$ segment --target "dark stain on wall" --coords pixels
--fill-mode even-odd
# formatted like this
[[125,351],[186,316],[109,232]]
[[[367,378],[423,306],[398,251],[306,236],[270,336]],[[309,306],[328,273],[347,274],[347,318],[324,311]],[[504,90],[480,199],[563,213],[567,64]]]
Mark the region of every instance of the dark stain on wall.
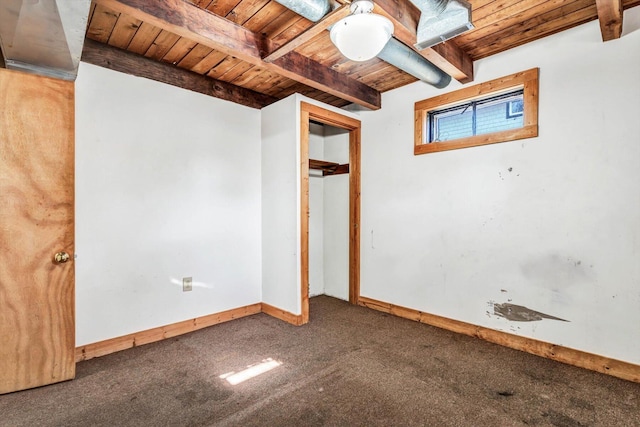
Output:
[[535,321],[539,321],[544,319],[548,319],[568,322],[568,320],[563,319],[543,313],[530,309],[524,306],[516,305],[508,303],[504,303],[500,304],[494,303],[494,314],[511,321],[528,322]]

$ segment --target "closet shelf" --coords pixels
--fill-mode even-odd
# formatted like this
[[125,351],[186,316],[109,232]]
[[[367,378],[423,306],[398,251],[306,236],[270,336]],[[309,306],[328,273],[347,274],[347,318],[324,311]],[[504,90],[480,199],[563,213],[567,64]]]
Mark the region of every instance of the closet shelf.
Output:
[[335,175],[349,173],[349,164],[342,164],[331,162],[324,161],[320,160],[309,159],[309,169],[320,170],[323,172],[323,176]]

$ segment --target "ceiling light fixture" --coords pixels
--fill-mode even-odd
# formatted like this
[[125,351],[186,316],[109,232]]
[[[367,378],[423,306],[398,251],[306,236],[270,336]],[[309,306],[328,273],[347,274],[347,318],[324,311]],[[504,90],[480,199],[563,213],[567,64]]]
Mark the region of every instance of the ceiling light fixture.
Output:
[[352,14],[337,22],[330,30],[330,38],[333,43],[345,57],[354,61],[366,61],[378,55],[392,36],[394,28],[392,22],[388,19],[380,15],[371,13],[374,6],[373,2],[369,0],[357,0],[351,3],[350,9]]

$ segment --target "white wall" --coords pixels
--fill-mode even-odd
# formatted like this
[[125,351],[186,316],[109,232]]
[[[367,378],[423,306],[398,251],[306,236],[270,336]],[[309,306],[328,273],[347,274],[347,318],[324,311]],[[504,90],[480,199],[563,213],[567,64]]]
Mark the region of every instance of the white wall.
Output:
[[[344,300],[349,300],[349,174],[324,177],[324,210],[323,214],[324,230],[324,245],[323,249],[325,294]],[[345,130],[326,125],[324,143],[324,160],[342,164],[349,163],[349,132]]]
[[263,302],[295,314],[301,314],[300,295],[300,235],[299,231],[300,219],[300,181],[299,104],[297,96],[293,95],[262,109],[261,124],[262,152],[262,292]]
[[[418,156],[413,155],[413,102],[444,93],[419,82],[384,94],[382,110],[360,113],[363,123],[362,166],[362,295],[423,311],[640,364],[640,166],[640,6],[625,11],[623,38],[603,44],[596,21],[476,62],[476,83],[540,66],[540,113],[538,138]],[[493,314],[493,302],[520,305],[570,321],[511,322]],[[443,92],[460,88],[454,83]]]
[[[81,63],[76,88],[76,280],[77,346],[254,303],[261,301],[260,150],[260,111],[170,86]],[[182,292],[182,277],[193,276],[193,292]]]

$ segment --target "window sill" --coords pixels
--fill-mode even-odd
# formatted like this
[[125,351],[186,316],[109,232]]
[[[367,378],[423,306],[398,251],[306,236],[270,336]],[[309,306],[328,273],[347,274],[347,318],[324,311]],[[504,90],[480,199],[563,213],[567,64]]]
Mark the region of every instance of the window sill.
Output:
[[538,136],[538,124],[515,129],[458,139],[449,141],[420,144],[414,146],[414,155],[445,151],[478,146],[529,138]]

